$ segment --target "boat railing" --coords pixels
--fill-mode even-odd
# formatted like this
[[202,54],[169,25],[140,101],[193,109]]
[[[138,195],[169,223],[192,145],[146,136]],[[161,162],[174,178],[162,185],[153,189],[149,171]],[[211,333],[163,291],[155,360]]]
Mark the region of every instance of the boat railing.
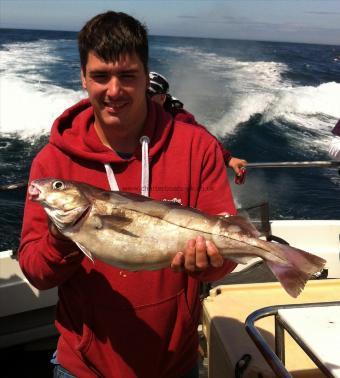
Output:
[[[287,331],[290,335],[311,359],[326,377],[334,377],[329,366],[324,363],[302,337],[280,316],[280,310],[304,308],[309,310],[314,307],[330,307],[335,306],[340,307],[340,301],[333,302],[308,303],[271,306],[259,309],[253,312],[246,318],[245,325],[245,329],[269,365],[277,376],[281,378],[291,378],[292,376],[286,368],[285,365],[285,335],[284,331]],[[269,316],[274,316],[275,321],[274,325],[275,347],[275,353],[271,348],[254,323],[259,320]]]
[[[332,161],[297,161],[291,162],[293,161],[279,162],[251,162],[247,163],[246,168],[266,169],[269,168],[340,168],[340,161],[330,160]],[[28,184],[26,180],[21,182],[13,183],[10,184],[0,185],[0,191],[4,191],[11,190],[26,188]]]
[[249,168],[256,168],[260,169],[271,168],[339,168],[340,166],[340,161],[297,161],[293,162],[289,161],[287,162],[262,162],[248,163],[246,167]]

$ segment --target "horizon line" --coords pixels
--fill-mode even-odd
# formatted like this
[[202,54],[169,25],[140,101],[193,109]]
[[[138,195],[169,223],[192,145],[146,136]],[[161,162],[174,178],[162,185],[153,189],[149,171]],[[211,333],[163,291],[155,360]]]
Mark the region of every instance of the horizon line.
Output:
[[[227,40],[231,40],[249,42],[255,42],[282,43],[299,44],[318,45],[333,46],[340,47],[340,43],[338,44],[326,42],[310,42],[292,41],[278,40],[246,39],[234,37],[232,38],[222,37],[217,37],[195,36],[190,36],[159,34],[148,34],[149,37],[160,37],[179,38],[204,39]],[[15,30],[38,31],[49,32],[74,33],[78,33],[79,31],[70,30],[54,29],[49,29],[21,27],[6,27],[0,25],[0,29]]]

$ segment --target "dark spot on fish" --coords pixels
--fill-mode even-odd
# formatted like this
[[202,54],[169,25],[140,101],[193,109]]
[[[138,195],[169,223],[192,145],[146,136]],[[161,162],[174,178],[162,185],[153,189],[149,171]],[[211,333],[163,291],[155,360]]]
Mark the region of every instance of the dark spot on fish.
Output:
[[151,208],[146,208],[146,207],[141,210],[145,210],[145,214],[146,214],[151,217],[155,218],[164,219],[169,212],[170,210],[166,208],[155,208],[157,207]]
[[121,229],[113,227],[114,230],[118,233],[120,233],[131,237],[138,238],[139,236],[135,234],[134,234],[131,232],[124,229]]
[[106,199],[110,199],[110,193],[105,191],[104,190],[101,194],[101,198]]

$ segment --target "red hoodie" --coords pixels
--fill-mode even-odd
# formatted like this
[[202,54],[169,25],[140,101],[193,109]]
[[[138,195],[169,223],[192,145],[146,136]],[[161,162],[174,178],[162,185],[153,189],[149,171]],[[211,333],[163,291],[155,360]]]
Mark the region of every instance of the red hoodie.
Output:
[[[189,275],[184,272],[175,274],[170,268],[154,271],[132,272],[112,267],[98,260],[94,264],[81,253],[73,242],[57,240],[48,231],[47,217],[41,206],[31,201],[26,201],[19,260],[22,269],[30,282],[41,290],[59,286],[59,298],[56,317],[56,325],[61,335],[59,339],[57,353],[59,363],[77,377],[120,377],[124,378],[135,377],[178,377],[190,370],[196,362],[198,345],[197,328],[200,313],[199,280],[213,281],[220,278],[235,267],[235,263],[227,262],[219,269],[210,268],[203,272]],[[149,154],[150,170],[150,197],[159,200],[174,200],[212,214],[224,212],[235,213],[234,206],[220,149],[215,139],[203,129],[175,121],[158,105],[149,102],[147,119],[143,134],[150,138]],[[113,151],[102,144],[93,127],[93,108],[86,99],[62,113],[53,125],[49,142],[35,158],[32,165],[30,179],[51,177],[81,181],[109,190],[109,184],[103,164],[110,163],[120,189],[140,194],[141,168],[141,150],[139,146],[130,159],[124,160]]]

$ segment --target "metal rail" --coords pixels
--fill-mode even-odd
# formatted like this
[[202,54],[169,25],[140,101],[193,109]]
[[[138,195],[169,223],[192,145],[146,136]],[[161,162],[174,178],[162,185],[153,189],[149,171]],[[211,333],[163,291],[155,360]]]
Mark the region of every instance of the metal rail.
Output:
[[302,161],[298,162],[294,161],[296,162],[268,162],[248,163],[246,166],[247,170],[249,168],[336,168],[340,167],[340,161]]
[[[334,377],[330,372],[312,352],[308,347],[280,317],[277,312],[282,309],[301,308],[305,308],[329,306],[340,306],[340,301],[336,301],[334,302],[326,302],[310,303],[294,304],[271,306],[260,309],[255,311],[248,316],[245,322],[245,328],[251,338],[262,354],[269,365],[278,377],[283,378],[291,378],[292,376],[287,370],[284,365],[285,361],[284,338],[284,330],[286,330],[304,351],[327,377]],[[253,323],[258,320],[268,316],[275,316],[275,353],[270,347],[265,339]]]

